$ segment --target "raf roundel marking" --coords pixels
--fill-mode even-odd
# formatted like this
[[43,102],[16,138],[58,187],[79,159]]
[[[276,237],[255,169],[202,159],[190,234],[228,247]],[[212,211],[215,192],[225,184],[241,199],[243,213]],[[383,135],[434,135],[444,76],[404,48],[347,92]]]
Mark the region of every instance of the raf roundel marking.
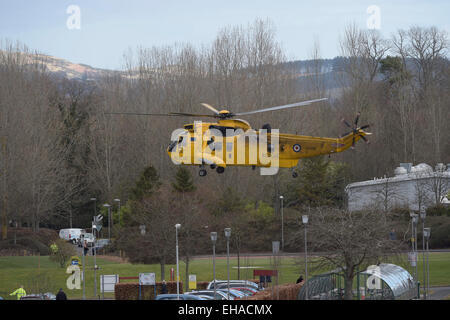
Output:
[[301,151],[301,147],[300,144],[294,144],[293,147],[293,151],[295,152],[299,152]]

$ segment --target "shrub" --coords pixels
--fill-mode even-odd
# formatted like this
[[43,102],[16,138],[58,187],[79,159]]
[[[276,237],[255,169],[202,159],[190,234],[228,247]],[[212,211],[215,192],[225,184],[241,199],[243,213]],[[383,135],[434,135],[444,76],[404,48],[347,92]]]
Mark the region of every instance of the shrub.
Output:
[[53,243],[57,246],[56,250],[51,252],[50,259],[52,261],[59,263],[59,264],[61,268],[65,267],[71,256],[74,256],[76,253],[74,247],[69,243],[62,239],[58,239]]
[[304,282],[297,284],[285,284],[277,286],[273,288],[266,288],[266,290],[260,291],[254,295],[245,299],[248,300],[297,300],[298,293]]
[[[115,300],[139,300],[139,283],[117,283],[115,286]],[[154,286],[141,286],[141,300],[155,300],[155,291]],[[168,293],[177,293],[177,287],[176,282],[166,282],[167,289]],[[156,295],[161,294],[162,286],[162,282],[156,282]],[[182,282],[179,282],[179,289],[181,295],[183,293],[183,289]]]
[[[24,237],[22,238],[17,238],[16,243],[26,248],[34,253],[38,253],[41,255],[49,255],[50,253],[49,247],[37,239],[35,238]],[[10,240],[10,242],[14,247],[13,241],[14,240]]]
[[450,217],[450,206],[444,206],[440,205],[442,206],[435,206],[431,207],[426,210],[428,216],[445,216]]

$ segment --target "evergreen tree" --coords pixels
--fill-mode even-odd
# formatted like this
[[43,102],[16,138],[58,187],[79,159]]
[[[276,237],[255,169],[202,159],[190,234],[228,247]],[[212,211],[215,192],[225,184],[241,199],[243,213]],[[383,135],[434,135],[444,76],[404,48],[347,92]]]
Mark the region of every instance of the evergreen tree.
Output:
[[345,200],[345,187],[348,182],[347,178],[349,173],[345,164],[335,162],[326,160],[325,157],[315,157],[303,160],[299,172],[299,176],[296,182],[295,190],[299,205],[304,205],[312,207],[325,206],[333,206],[342,207]]
[[159,179],[159,175],[154,167],[150,165],[146,168],[145,168],[135,186],[131,191],[131,195],[130,197],[132,200],[139,201],[152,194],[160,187],[161,183]]
[[196,188],[193,182],[193,179],[191,174],[188,169],[182,166],[180,166],[177,171],[175,177],[175,181],[176,182],[172,183],[172,187],[177,191],[182,193],[195,191]]

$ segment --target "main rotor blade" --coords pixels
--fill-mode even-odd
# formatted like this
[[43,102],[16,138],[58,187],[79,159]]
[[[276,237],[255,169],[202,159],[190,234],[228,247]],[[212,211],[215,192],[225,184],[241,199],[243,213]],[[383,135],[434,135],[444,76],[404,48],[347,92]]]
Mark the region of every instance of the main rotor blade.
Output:
[[204,117],[215,118],[219,117],[217,115],[213,115],[197,114],[185,113],[171,112],[167,115],[178,116],[183,116],[200,117]]
[[258,113],[272,111],[290,108],[301,106],[309,105],[310,104],[316,102],[327,100],[327,98],[320,98],[322,99],[317,99],[300,102],[286,105],[272,107],[253,111],[237,113],[233,114],[237,116],[238,116]]
[[215,114],[219,114],[219,111],[215,109],[215,108],[210,105],[205,103],[202,103],[200,104],[214,112]]
[[126,115],[135,115],[154,116],[169,116],[167,117],[174,116],[184,116],[203,117],[215,117],[215,115],[201,115],[197,114],[181,113],[172,113],[172,112],[167,114],[147,113],[141,113],[123,112],[109,112],[104,114]]
[[155,116],[175,116],[172,114],[165,114],[147,113],[142,113],[124,112],[106,112],[105,114],[125,115],[138,115]]

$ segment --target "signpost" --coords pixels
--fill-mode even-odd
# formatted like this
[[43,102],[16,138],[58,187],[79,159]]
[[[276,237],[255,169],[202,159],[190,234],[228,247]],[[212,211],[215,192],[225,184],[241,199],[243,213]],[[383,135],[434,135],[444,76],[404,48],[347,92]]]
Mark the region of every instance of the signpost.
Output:
[[104,293],[107,292],[114,292],[115,290],[115,284],[119,282],[119,275],[101,275],[100,280],[100,286],[103,298],[104,300]]
[[153,285],[154,287],[155,299],[156,297],[156,274],[154,273],[140,273],[139,276],[139,300],[141,300],[141,286],[146,285]]
[[197,286],[196,275],[189,275],[189,289],[193,290],[197,289]]

